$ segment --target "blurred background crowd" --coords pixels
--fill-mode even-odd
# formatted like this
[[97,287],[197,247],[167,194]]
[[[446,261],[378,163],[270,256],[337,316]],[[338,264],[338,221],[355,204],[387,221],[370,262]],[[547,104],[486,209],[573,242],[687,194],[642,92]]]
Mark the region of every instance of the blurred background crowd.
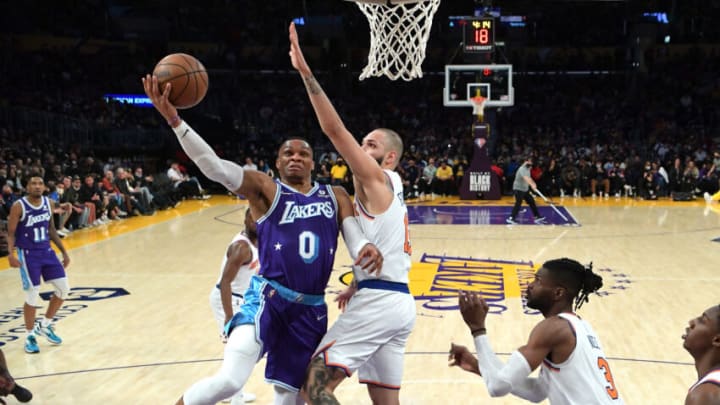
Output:
[[323,136],[305,96],[305,89],[288,61],[287,24],[296,20],[307,57],[351,132],[359,138],[377,126],[395,129],[405,140],[405,153],[399,171],[405,180],[407,197],[426,199],[456,193],[472,152],[470,125],[474,119],[469,109],[442,106],[443,65],[474,62],[457,50],[462,36],[450,16],[492,12],[522,16],[523,26],[500,25],[496,39],[504,44],[482,62],[514,65],[515,106],[488,111],[494,129],[489,151],[504,192],[510,194],[514,173],[523,156],[536,156],[532,174],[542,191],[550,196],[604,198],[670,198],[680,194],[693,197],[717,191],[720,163],[720,25],[713,23],[720,15],[719,1],[578,1],[570,3],[545,1],[444,1],[435,17],[421,80],[391,83],[386,79],[356,80],[366,59],[369,42],[366,19],[352,3],[336,0],[252,2],[222,1],[59,0],[49,8],[45,2],[4,3],[0,5],[2,44],[0,59],[0,221],[6,216],[11,204],[23,195],[23,178],[30,172],[42,173],[50,196],[60,203],[56,220],[63,233],[133,215],[150,215],[157,209],[170,209],[186,198],[204,198],[223,189],[204,178],[184,155],[159,115],[151,108],[114,100],[111,94],[142,95],[141,79],[163,55],[182,51],[198,57],[209,70],[210,90],[201,105],[182,113],[222,156],[273,175],[276,147],[287,136],[304,136],[315,146],[316,180],[344,185],[352,192],[348,169]]

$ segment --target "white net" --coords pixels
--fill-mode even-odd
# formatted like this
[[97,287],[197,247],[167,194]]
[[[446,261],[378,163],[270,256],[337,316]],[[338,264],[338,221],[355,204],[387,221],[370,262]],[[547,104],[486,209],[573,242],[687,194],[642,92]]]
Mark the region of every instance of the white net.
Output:
[[421,65],[426,55],[426,47],[432,25],[433,17],[439,6],[441,0],[422,0],[413,3],[393,4],[383,4],[365,3],[360,0],[356,0],[358,6],[367,18],[370,26],[371,40],[367,66],[363,70],[360,76],[360,80],[370,77],[379,77],[384,75],[393,80],[402,79],[407,81],[422,77]]
[[477,96],[470,99],[473,105],[473,114],[478,116],[481,117],[484,115],[484,111],[485,105],[488,100],[487,98],[481,96]]

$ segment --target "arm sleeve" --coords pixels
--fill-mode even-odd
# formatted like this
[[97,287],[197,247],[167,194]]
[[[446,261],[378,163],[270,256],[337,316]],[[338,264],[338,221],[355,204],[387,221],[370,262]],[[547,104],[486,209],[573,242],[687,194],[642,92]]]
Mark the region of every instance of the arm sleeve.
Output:
[[475,338],[475,344],[478,355],[478,363],[482,376],[485,381],[489,395],[493,397],[503,396],[509,393],[513,394],[534,402],[538,402],[546,397],[546,392],[540,385],[536,379],[527,378],[532,371],[524,356],[518,351],[513,352],[507,364],[503,364],[495,354],[492,349],[488,339],[487,335],[482,335]]
[[234,192],[239,189],[242,184],[244,175],[244,171],[242,167],[233,162],[221,159],[216,154],[208,144],[184,121],[181,124],[173,129],[184,151],[196,164],[203,174],[210,179],[222,184],[229,190]]
[[528,377],[519,383],[514,385],[513,385],[511,393],[514,395],[534,403],[538,403],[547,398],[547,387],[537,378],[532,378]]

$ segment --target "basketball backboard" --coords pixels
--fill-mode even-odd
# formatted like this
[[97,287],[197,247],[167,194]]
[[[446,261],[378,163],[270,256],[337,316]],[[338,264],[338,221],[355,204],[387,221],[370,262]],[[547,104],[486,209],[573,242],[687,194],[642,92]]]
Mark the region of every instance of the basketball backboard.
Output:
[[484,107],[501,107],[514,105],[514,93],[512,71],[512,65],[445,65],[445,83],[443,95],[444,105],[448,107],[474,107],[471,98],[478,95],[489,98]]

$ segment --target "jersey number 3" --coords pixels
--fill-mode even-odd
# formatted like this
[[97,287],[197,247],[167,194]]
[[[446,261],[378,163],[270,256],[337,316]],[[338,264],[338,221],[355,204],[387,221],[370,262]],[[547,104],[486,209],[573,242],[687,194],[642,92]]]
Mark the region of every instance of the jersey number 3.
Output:
[[597,363],[598,367],[604,374],[605,379],[608,384],[606,387],[606,391],[612,400],[618,399],[618,392],[615,386],[614,380],[607,361],[604,357],[598,357]]

